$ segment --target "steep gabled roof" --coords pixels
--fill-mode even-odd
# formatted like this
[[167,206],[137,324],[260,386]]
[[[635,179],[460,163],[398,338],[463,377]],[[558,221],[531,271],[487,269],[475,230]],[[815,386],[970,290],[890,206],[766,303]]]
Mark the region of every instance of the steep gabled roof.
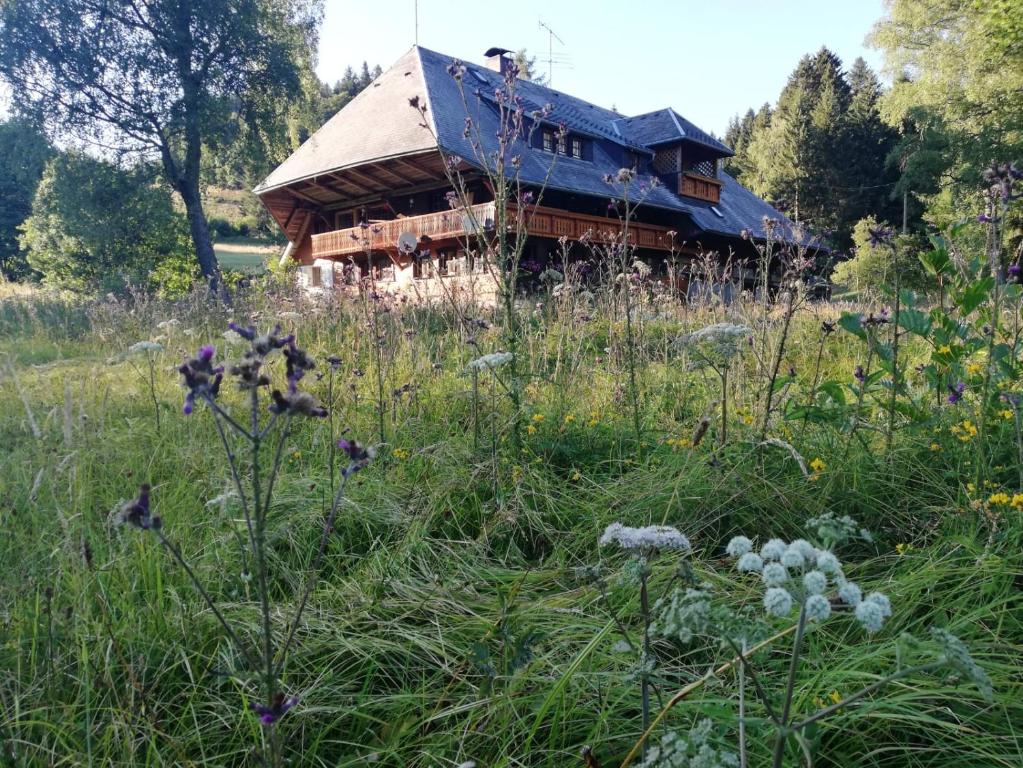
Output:
[[624,135],[631,137],[632,141],[650,147],[683,141],[702,145],[724,156],[730,156],[734,154],[731,149],[689,121],[670,107],[635,116],[618,118],[615,122]]
[[413,48],[353,99],[309,138],[255,189],[256,194],[299,180],[374,161],[436,149],[437,144],[430,132],[422,128],[419,116],[408,104],[408,98],[424,95],[424,83],[417,49]]
[[[254,191],[258,194],[307,178],[386,159],[438,150],[476,166],[496,152],[500,117],[494,93],[504,81],[500,73],[468,62],[461,86],[447,71],[454,58],[420,47],[414,47],[316,132]],[[519,137],[508,154],[519,156],[518,178],[525,184],[603,198],[616,197],[619,191],[603,180],[629,162],[625,151],[650,155],[650,146],[669,141],[694,141],[725,155],[731,151],[672,110],[662,110],[631,118],[530,81],[516,81],[516,92],[527,115],[551,105],[545,122],[565,124],[571,132],[592,137],[592,157],[585,160],[548,153]],[[680,195],[665,186],[649,187],[649,177],[637,181],[647,189],[632,192],[644,205],[685,214],[703,231],[737,238],[746,229],[756,238],[764,238],[763,217],[787,221],[785,216],[723,172],[720,202],[716,205]],[[428,128],[423,126],[419,113],[408,105],[415,96],[425,105]],[[465,134],[467,114],[474,124],[468,138]],[[478,137],[481,147],[472,147]]]

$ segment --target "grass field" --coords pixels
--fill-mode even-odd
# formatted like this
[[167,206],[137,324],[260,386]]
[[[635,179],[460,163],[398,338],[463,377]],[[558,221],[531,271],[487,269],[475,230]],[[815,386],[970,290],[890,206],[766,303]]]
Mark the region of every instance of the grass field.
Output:
[[[79,302],[36,292],[5,293],[0,310],[0,557],[7,566],[0,577],[0,740],[11,765],[256,765],[272,739],[295,766],[585,766],[583,747],[600,766],[620,766],[644,729],[639,679],[649,680],[651,714],[666,713],[654,736],[710,718],[715,746],[738,752],[738,664],[704,680],[708,669],[733,657],[705,622],[692,640],[655,635],[643,666],[617,633],[640,637],[644,626],[638,583],[648,584],[652,602],[682,584],[705,585],[717,605],[737,611],[754,641],[792,630],[797,615],[765,616],[759,578],[737,573],[724,548],[736,533],[763,542],[810,536],[808,519],[826,512],[851,516],[873,536],[842,548],[847,577],[890,596],[892,616],[872,635],[836,601],[832,618],[809,626],[802,661],[791,671],[791,633],[752,656],[751,671],[777,708],[791,674],[791,715],[803,718],[904,666],[935,657],[929,627],[944,627],[961,638],[994,687],[987,701],[962,665],[917,672],[843,706],[789,743],[785,766],[1011,768],[1023,764],[1023,566],[1019,452],[1011,420],[984,413],[978,380],[955,405],[913,371],[946,353],[908,334],[899,352],[907,379],[890,423],[889,393],[866,341],[845,330],[821,333],[843,308],[804,304],[786,330],[779,312],[756,305],[696,308],[639,297],[629,336],[622,309],[606,294],[567,290],[523,307],[516,375],[522,377],[521,406],[513,409],[508,369],[467,373],[471,360],[507,348],[499,314],[479,308],[469,328],[449,309],[363,303],[317,305],[269,283],[225,308],[197,299],[176,304]],[[259,679],[168,549],[152,533],[114,524],[122,504],[151,482],[153,512],[244,643],[256,648],[264,626],[239,504],[211,411],[201,403],[185,417],[179,364],[203,344],[216,344],[216,360],[237,360],[246,346],[223,336],[229,318],[267,328],[279,321],[320,364],[298,383],[330,410],[330,418],[297,420],[281,446],[280,473],[266,516],[268,623],[280,648],[313,562],[341,463],[338,436],[378,445],[376,460],[353,476],[326,546],[322,572],[280,675],[281,687],[299,703],[273,726],[262,728],[247,706],[261,696]],[[610,523],[674,525],[693,542],[690,555],[649,552],[642,562],[597,542]],[[687,333],[725,320],[751,329],[728,368],[722,414],[720,380],[678,342]],[[772,764],[772,715],[745,676],[743,729],[750,767]],[[760,439],[766,381],[777,350],[780,369],[764,445]],[[220,405],[239,420],[247,418],[245,394],[225,382]],[[256,258],[257,250],[217,251],[222,260]],[[128,352],[140,340],[159,343],[158,352]],[[668,709],[668,700],[687,685],[694,690]],[[282,361],[267,369],[281,382]]]
[[280,247],[255,238],[238,238],[221,239],[213,245],[218,261],[223,268],[236,270],[252,274],[259,274],[265,272],[267,261],[280,253]]

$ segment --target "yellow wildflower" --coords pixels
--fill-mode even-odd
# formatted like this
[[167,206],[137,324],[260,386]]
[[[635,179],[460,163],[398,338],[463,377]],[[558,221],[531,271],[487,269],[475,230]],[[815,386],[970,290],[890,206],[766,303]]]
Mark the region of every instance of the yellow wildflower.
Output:
[[983,367],[977,363],[969,363],[966,368],[968,375],[973,376],[979,375],[983,371]]
[[1017,510],[1023,509],[1023,493],[1014,493],[1009,504]]
[[900,556],[905,554],[913,549],[912,545],[904,543],[897,543],[895,549],[896,547],[896,551]]
[[564,425],[570,425],[575,421],[576,417],[572,414],[567,414],[564,418]]
[[1000,410],[1000,414],[1004,420],[1012,420],[1014,417],[1014,412],[1009,409]]
[[833,690],[829,695],[828,699],[830,699],[832,703],[837,704],[843,699],[837,690]]
[[572,481],[577,481],[581,479],[581,473],[578,471],[574,471],[571,477]]
[[823,460],[818,457],[810,461],[810,467],[814,472],[819,474],[825,470],[827,465]]
[[527,430],[528,434],[533,435],[537,433],[537,428],[532,424],[527,425]]
[[544,421],[545,417],[542,413],[538,413],[533,415],[532,420],[535,423],[540,423]]
[[937,350],[938,354],[946,355],[951,354],[951,349],[949,345],[941,345]]
[[998,492],[990,496],[988,500],[989,504],[1002,505],[1007,505],[1011,503],[1011,500],[1008,494],[1004,492]]
[[410,454],[407,450],[400,448],[395,448],[392,452],[392,456],[399,461],[403,461],[409,458]]
[[930,450],[934,452],[940,452],[941,448],[940,444],[936,443],[937,442],[932,442],[930,445]]

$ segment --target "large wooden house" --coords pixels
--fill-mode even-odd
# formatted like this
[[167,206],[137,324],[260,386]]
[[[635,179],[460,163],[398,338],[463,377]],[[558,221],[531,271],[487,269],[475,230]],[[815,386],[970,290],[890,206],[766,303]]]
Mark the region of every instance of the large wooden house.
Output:
[[[494,196],[481,171],[480,150],[489,155],[499,127],[500,111],[494,97],[512,63],[503,49],[488,50],[486,66],[466,63],[452,76],[452,57],[415,46],[324,125],[254,190],[290,241],[283,258],[298,261],[305,285],[331,287],[371,270],[374,278],[407,288],[412,281],[457,278],[472,270],[473,258],[466,258],[467,229],[495,219]],[[607,205],[614,192],[605,179],[622,168],[633,168],[642,177],[656,176],[662,183],[646,191],[629,229],[638,254],[656,269],[669,253],[691,257],[713,251],[740,264],[755,264],[754,243],[765,238],[764,217],[785,221],[784,215],[721,170],[721,161],[732,154],[730,149],[670,108],[628,117],[536,83],[518,79],[514,87],[527,115],[541,115],[514,149],[520,160],[516,173],[523,186],[542,190],[542,197],[530,216],[526,261],[543,264],[558,251],[559,242],[591,239],[595,231],[618,225],[618,214]],[[448,197],[451,167],[465,180],[471,211],[453,211]],[[735,270],[737,284],[752,284],[756,275],[748,268]],[[399,246],[399,239],[415,244],[419,258]],[[466,130],[467,109],[474,123],[472,132]],[[425,107],[423,114],[410,106],[410,99]]]

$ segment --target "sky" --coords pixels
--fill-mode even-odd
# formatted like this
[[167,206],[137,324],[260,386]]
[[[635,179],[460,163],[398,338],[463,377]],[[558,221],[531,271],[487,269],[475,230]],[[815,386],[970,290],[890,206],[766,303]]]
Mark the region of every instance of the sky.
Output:
[[[483,52],[494,45],[513,50],[525,48],[536,57],[539,72],[546,75],[550,38],[541,21],[557,34],[552,49],[556,61],[552,71],[552,87],[630,116],[670,106],[704,130],[723,135],[730,116],[775,100],[800,57],[827,45],[848,67],[860,55],[877,71],[883,58],[864,41],[872,26],[884,13],[883,0],[594,0],[516,0],[512,2],[457,2],[453,0],[418,0],[418,42],[424,47],[471,62],[483,63]],[[324,24],[321,29],[318,74],[329,83],[338,80],[349,64],[358,70],[363,60],[386,69],[415,43],[416,35],[416,0],[326,0]]]

